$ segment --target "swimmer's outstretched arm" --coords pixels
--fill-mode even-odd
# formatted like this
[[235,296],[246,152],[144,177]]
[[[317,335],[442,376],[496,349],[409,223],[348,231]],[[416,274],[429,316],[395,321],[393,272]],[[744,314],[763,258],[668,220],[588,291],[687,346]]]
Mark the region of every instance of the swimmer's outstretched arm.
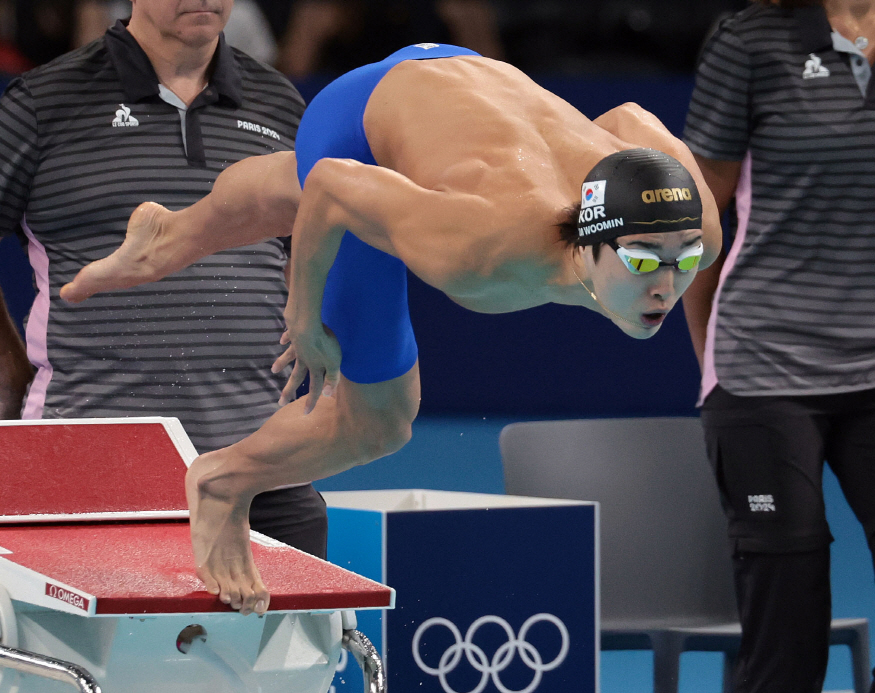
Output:
[[314,166],[306,180],[292,238],[290,301],[285,311],[290,349],[274,364],[277,372],[295,359],[295,366],[282,398],[288,402],[309,371],[311,388],[305,411],[311,411],[326,385],[328,394],[336,386],[339,376],[340,350],[335,339],[321,323],[321,306],[328,273],[335,260],[344,233],[348,230],[366,243],[402,260],[412,272],[431,285],[441,289],[471,273],[488,270],[491,258],[500,250],[501,243],[489,232],[494,220],[488,201],[474,195],[424,189],[396,171],[345,159],[322,159]]
[[220,250],[253,244],[270,238],[290,235],[301,195],[294,152],[280,152],[273,154],[247,158],[230,166],[218,176],[211,193],[193,205],[174,213],[155,203],[147,202],[136,208],[129,221],[126,238],[121,247],[111,255],[88,265],[80,271],[73,281],[62,288],[61,297],[70,302],[79,302],[96,293],[122,289],[158,280]]

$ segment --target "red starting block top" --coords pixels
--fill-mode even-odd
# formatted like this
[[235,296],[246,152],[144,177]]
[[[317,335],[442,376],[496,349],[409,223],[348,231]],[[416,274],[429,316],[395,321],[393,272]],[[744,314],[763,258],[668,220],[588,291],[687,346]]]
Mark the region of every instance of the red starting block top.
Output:
[[[157,418],[100,420],[0,421],[0,584],[14,600],[80,615],[183,613],[230,611],[217,597],[206,593],[194,570],[188,521],[171,518],[188,518],[184,486],[185,470],[197,454],[177,419]],[[271,595],[271,611],[310,611],[393,607],[394,590],[275,541],[253,537],[253,554],[263,580]]]
[[[215,597],[206,592],[194,571],[188,522],[172,522],[47,524],[0,527],[0,582],[14,599],[80,615],[143,614],[231,611]],[[309,611],[347,609],[392,608],[394,600],[394,590],[285,545],[273,547],[252,543],[253,554],[263,580],[271,595],[270,610]]]
[[0,421],[0,522],[53,521],[68,519],[123,519],[129,517],[187,517],[187,507],[184,489],[185,470],[197,454],[177,419],[153,417],[149,418],[26,421]]

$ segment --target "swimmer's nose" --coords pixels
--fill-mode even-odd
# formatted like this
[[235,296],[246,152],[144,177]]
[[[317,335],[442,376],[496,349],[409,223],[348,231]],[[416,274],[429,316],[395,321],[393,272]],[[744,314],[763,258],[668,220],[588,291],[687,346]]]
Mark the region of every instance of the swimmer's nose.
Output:
[[673,302],[675,298],[675,273],[671,268],[663,267],[652,273],[654,275],[652,281],[649,286],[649,292],[651,297],[665,303],[669,304]]

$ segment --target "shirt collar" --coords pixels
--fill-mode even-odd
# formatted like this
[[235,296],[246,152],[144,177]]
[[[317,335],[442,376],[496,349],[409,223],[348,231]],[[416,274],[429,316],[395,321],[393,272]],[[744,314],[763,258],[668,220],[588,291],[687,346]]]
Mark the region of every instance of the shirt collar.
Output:
[[804,54],[815,53],[833,48],[832,29],[823,6],[817,5],[796,8],[792,9],[793,15],[796,20]]
[[[159,80],[151,63],[146,54],[127,29],[127,22],[120,20],[107,31],[105,41],[110,58],[120,78],[126,99],[135,102],[158,95]],[[223,34],[220,34],[215,65],[209,84],[213,89],[212,93],[216,95],[215,100],[225,100],[238,108],[242,103],[242,79],[234,54],[226,42]]]

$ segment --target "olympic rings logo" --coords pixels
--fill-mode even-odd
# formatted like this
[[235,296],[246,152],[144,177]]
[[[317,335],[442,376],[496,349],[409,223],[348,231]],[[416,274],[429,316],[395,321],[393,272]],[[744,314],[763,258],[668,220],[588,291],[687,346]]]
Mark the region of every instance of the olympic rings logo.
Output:
[[[412,649],[415,661],[423,672],[438,677],[445,693],[466,693],[454,690],[447,681],[447,675],[459,666],[463,653],[471,666],[482,674],[478,685],[468,693],[481,693],[491,679],[500,693],[531,693],[537,689],[544,673],[560,666],[568,654],[570,643],[568,629],[560,619],[551,614],[541,613],[531,617],[522,625],[518,637],[506,620],[496,616],[483,616],[472,623],[463,639],[457,626],[445,618],[436,617],[428,619],[419,626],[413,638]],[[421,639],[425,632],[433,626],[445,626],[452,634],[456,640],[441,656],[437,668],[426,665],[419,652]],[[558,630],[562,641],[560,651],[552,661],[544,663],[540,652],[526,640],[530,627],[543,621],[554,624]],[[472,642],[479,627],[492,622],[505,630],[508,640],[498,648],[490,661],[482,649]],[[500,679],[500,675],[510,664],[517,652],[524,664],[534,671],[534,678],[527,687],[518,691],[507,688]]]

